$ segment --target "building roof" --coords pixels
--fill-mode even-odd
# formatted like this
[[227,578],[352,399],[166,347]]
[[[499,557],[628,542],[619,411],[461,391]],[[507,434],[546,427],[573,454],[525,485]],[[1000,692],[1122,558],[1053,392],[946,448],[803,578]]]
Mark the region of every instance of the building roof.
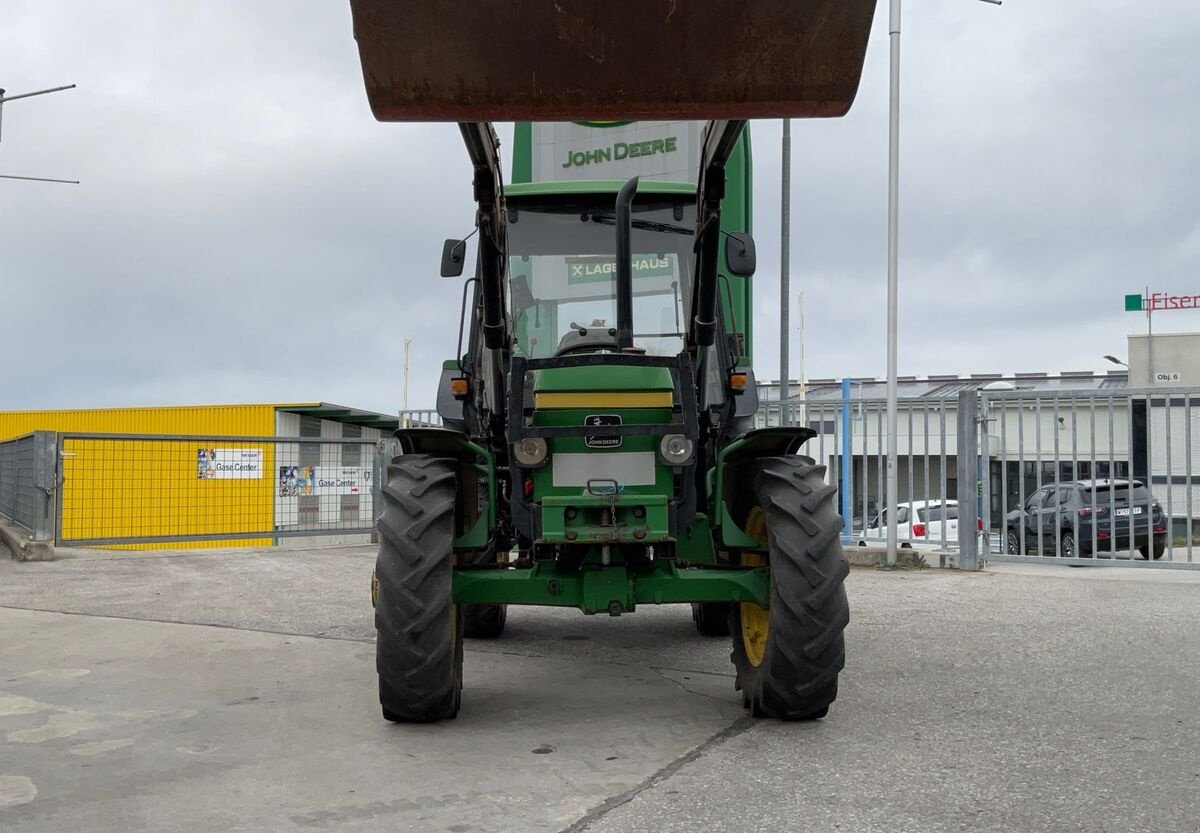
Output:
[[[932,374],[926,377],[902,376],[897,378],[897,394],[899,399],[938,399],[955,398],[961,390],[982,389],[989,386],[1010,390],[1049,391],[1074,391],[1124,389],[1128,382],[1127,370],[1099,373],[1084,371],[1067,371],[1054,374],[1043,372],[1004,374],[979,373],[966,376]],[[872,377],[852,377],[852,399],[866,401],[886,400],[886,380]],[[808,380],[804,395],[805,401],[824,400],[841,401],[841,379],[820,378]],[[772,380],[758,382],[759,396],[764,401],[778,401],[779,382]],[[789,401],[800,399],[798,380],[789,383]]]
[[395,431],[399,426],[399,415],[382,413],[324,402],[305,402],[301,403],[257,403],[115,407],[6,411],[0,411],[0,416],[11,417],[47,418],[46,426],[50,426],[55,416],[72,415],[86,417],[99,414],[128,413],[146,414],[160,412],[164,414],[183,412],[199,412],[256,409],[272,409],[276,411],[316,417],[341,423],[376,428],[385,431]]
[[399,428],[399,415],[391,415],[329,403],[320,402],[318,403],[284,404],[275,406],[277,411],[313,417],[348,424],[379,429],[383,431],[393,431]]

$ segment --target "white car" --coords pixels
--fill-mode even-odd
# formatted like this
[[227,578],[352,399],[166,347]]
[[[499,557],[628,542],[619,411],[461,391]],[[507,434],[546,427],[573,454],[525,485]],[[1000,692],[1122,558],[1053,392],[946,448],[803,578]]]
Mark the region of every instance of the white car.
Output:
[[[901,547],[923,550],[938,550],[958,547],[958,503],[954,500],[927,500],[899,504],[897,508],[897,539]],[[877,515],[859,535],[858,546],[886,546],[887,536],[887,509]]]

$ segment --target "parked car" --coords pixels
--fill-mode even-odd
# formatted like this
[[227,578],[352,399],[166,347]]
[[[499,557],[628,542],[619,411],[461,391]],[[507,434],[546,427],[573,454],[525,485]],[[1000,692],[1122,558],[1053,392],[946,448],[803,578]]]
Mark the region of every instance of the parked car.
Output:
[[1137,549],[1144,558],[1161,558],[1166,548],[1167,522],[1161,506],[1142,482],[1135,480],[1101,479],[1049,484],[1031,494],[1022,508],[1009,513],[1006,519],[1006,551],[1010,554],[1029,554],[1036,551],[1044,555],[1070,557],[1091,557],[1093,548],[1100,552]]
[[[880,501],[873,495],[867,495],[865,499],[866,506],[864,511],[864,498],[858,495],[853,496],[849,515],[852,533],[857,534],[861,533],[869,521],[877,516],[881,507]],[[838,510],[842,511],[841,496],[840,490],[836,497]]]
[[[934,500],[930,501],[913,501],[898,505],[897,510],[897,532],[899,545],[903,548],[933,550],[956,546],[958,542],[958,503],[953,500]],[[866,530],[860,533],[858,546],[885,545],[887,538],[887,508],[873,518]]]

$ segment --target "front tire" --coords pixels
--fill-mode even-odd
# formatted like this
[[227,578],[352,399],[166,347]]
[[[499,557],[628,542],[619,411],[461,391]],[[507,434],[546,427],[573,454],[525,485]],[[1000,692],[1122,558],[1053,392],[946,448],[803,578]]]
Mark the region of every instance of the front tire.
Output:
[[[836,487],[824,483],[825,467],[804,456],[760,459],[753,481],[756,504],[746,522],[746,532],[767,544],[771,586],[770,608],[766,612],[753,603],[733,605],[730,620],[737,688],[743,692],[743,703],[754,715],[789,720],[816,719],[825,716],[838,691],[838,674],[845,664],[844,630],[850,619],[844,582],[850,570],[839,539],[844,525],[833,504]],[[743,564],[753,563],[754,554],[743,553]]]
[[396,722],[429,722],[456,717],[461,699],[463,622],[461,610],[452,603],[453,539],[456,492],[454,467],[450,461],[423,455],[402,455],[388,466],[386,485],[382,489],[382,512],[378,525],[380,544],[375,574],[376,590],[377,668],[381,709],[385,719]]

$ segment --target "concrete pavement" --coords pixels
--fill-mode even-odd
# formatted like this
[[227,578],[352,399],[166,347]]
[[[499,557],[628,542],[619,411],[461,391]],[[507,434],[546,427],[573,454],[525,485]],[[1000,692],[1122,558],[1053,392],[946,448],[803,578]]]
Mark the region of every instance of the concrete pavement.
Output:
[[1075,576],[1115,570],[1010,571],[988,574],[853,572],[849,582],[853,614],[840,699],[824,722],[796,726],[745,719],[733,688],[727,641],[698,637],[685,608],[646,609],[614,620],[555,610],[513,609],[501,640],[468,643],[463,711],[456,721],[430,726],[391,726],[380,719],[374,690],[373,639],[367,584],[373,554],[368,547],[332,550],[89,555],[48,563],[0,562],[0,825],[4,831],[494,831],[930,831],[1198,831],[1200,815],[1200,587],[1150,571],[1122,580],[1089,581]]

